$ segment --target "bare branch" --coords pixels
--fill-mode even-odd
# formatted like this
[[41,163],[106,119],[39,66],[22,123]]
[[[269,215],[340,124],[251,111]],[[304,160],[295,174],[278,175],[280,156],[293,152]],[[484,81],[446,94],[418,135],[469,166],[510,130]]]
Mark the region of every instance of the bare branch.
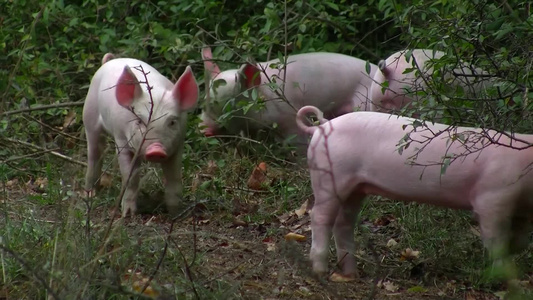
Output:
[[[29,148],[36,149],[45,153],[48,153],[62,159],[72,163],[87,167],[87,165],[85,162],[79,161],[58,152],[41,147],[30,143],[10,138],[3,137],[4,140],[13,143],[19,144],[25,146]],[[2,161],[5,162],[7,161]]]
[[41,110],[45,110],[53,108],[74,107],[78,106],[82,106],[84,105],[84,101],[78,101],[76,102],[69,102],[46,105],[35,106],[30,108],[21,109],[10,111],[0,113],[0,116],[6,116],[18,114],[26,112],[29,112]]

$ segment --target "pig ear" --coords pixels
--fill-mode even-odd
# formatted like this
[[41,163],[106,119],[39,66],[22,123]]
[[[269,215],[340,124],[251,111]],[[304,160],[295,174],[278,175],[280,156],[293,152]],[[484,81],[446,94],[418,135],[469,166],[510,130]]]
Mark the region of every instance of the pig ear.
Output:
[[180,77],[172,90],[172,94],[175,100],[179,102],[181,110],[189,110],[194,107],[197,101],[199,92],[198,86],[193,73],[190,67],[191,66],[187,66],[185,71]]
[[124,107],[128,107],[132,104],[134,100],[142,95],[142,89],[136,77],[127,64],[124,68],[123,72],[119,78],[117,83],[115,92],[117,100],[120,105]]
[[217,64],[212,61],[213,57],[210,47],[204,47],[202,50],[202,57],[204,61],[204,67],[205,69],[211,77],[212,78],[213,78],[221,72]]
[[240,72],[245,76],[244,81],[245,87],[248,89],[253,87],[258,86],[261,84],[261,71],[256,65],[250,64],[246,64],[241,67]]

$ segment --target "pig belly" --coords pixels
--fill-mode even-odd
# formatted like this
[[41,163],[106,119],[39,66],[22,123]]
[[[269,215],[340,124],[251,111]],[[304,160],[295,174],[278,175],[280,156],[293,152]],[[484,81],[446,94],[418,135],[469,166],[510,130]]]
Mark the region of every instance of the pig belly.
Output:
[[381,187],[378,185],[370,183],[363,183],[358,185],[355,189],[356,192],[360,192],[366,195],[375,195],[384,197],[389,199],[406,202],[413,202],[429,204],[439,206],[456,209],[471,210],[472,206],[468,200],[467,194],[464,198],[458,198],[452,197],[440,191],[436,191],[420,190],[414,187],[408,191],[404,189],[402,190],[392,189],[386,186]]

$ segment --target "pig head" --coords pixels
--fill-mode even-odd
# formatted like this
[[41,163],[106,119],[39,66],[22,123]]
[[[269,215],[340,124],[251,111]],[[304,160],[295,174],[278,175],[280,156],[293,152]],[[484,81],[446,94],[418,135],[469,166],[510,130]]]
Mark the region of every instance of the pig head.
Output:
[[299,141],[306,140],[295,124],[295,116],[298,109],[306,105],[314,105],[324,111],[328,117],[334,117],[357,110],[370,110],[369,94],[373,76],[378,67],[360,59],[340,54],[330,53],[313,53],[293,55],[288,57],[285,64],[277,59],[257,64],[244,64],[238,69],[222,71],[212,60],[211,48],[204,48],[202,52],[206,71],[211,78],[208,89],[208,100],[201,116],[203,132],[207,135],[213,135],[220,132],[219,118],[232,110],[231,118],[221,124],[231,134],[243,133],[253,135],[260,130],[269,129],[276,125],[277,131],[282,139],[294,134],[301,136]]
[[[340,272],[331,277],[336,280],[354,279],[358,273],[354,256],[355,244],[353,235],[357,217],[365,197],[369,195],[377,195],[402,201],[412,201],[457,209],[473,210],[478,219],[484,244],[489,250],[495,262],[507,261],[510,253],[527,245],[533,217],[533,166],[533,148],[527,148],[533,141],[533,135],[518,134],[507,135],[475,128],[449,126],[442,124],[425,124],[419,120],[376,112],[355,112],[327,121],[316,107],[306,106],[297,113],[297,122],[302,131],[312,135],[307,158],[315,201],[311,216],[312,244],[310,255],[315,272],[322,273],[327,271],[328,246],[332,233],[335,239]],[[321,125],[312,128],[303,122],[305,116],[310,113],[317,115]],[[484,134],[488,135],[499,144],[493,144]]]
[[471,66],[459,61],[456,66],[447,70],[439,68],[442,82],[445,88],[436,88],[433,75],[434,71],[433,65],[446,53],[429,49],[400,50],[385,60],[381,60],[378,65],[379,69],[375,74],[371,88],[372,110],[383,112],[398,112],[412,102],[426,99],[432,95],[445,91],[449,97],[477,97],[484,88],[486,83],[483,79],[487,74],[482,70]]
[[161,163],[165,179],[165,202],[170,212],[174,212],[182,193],[181,160],[186,129],[187,111],[193,109],[198,99],[198,86],[189,65],[175,85],[150,65],[139,60],[128,58],[116,58],[111,54],[106,54],[103,59],[103,64],[93,76],[85,102],[83,112],[83,119],[87,140],[88,162],[85,186],[90,195],[94,194],[95,184],[100,175],[105,144],[104,131],[114,138],[122,180],[124,192],[122,199],[122,216],[136,213],[136,200],[139,188],[139,168],[142,160]]

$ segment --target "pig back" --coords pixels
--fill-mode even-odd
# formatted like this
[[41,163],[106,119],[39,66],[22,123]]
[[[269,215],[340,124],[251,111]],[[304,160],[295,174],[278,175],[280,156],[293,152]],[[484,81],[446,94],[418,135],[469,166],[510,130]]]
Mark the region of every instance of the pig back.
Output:
[[[280,60],[275,60],[261,64],[271,81],[276,80],[279,86],[278,92],[284,94],[291,105],[295,107],[295,111],[306,105],[312,105],[327,113],[336,110],[345,105],[351,103],[358,106],[367,100],[373,76],[378,67],[370,63],[370,74],[366,74],[366,61],[341,54],[319,52],[289,56],[285,71],[280,65],[280,69],[271,68],[272,64],[277,64]],[[262,91],[266,98],[281,101],[279,96],[268,86],[263,86]],[[267,77],[263,75],[263,83],[269,82]],[[354,99],[358,99],[359,103],[354,103]]]
[[303,106],[310,105],[317,107],[329,117],[335,117],[354,110],[358,108],[365,109],[372,78],[377,66],[370,64],[370,74],[366,73],[366,62],[360,59],[340,54],[319,52],[289,56],[285,69],[278,59],[260,64],[260,68],[266,72],[261,72],[262,84],[259,89],[266,102],[265,109],[253,112],[253,119],[261,120],[271,124],[276,123],[285,131],[292,133],[296,131],[294,119],[297,111]]
[[[423,202],[450,207],[470,209],[476,193],[489,189],[504,190],[519,180],[523,180],[525,161],[531,162],[532,156],[526,152],[489,144],[487,140],[478,136],[480,129],[462,127],[452,130],[446,125],[441,124],[427,125],[430,129],[417,128],[410,136],[410,141],[404,137],[413,130],[412,124],[414,119],[400,117],[388,114],[369,112],[357,112],[336,118],[321,126],[324,130],[316,130],[310,144],[308,156],[311,172],[321,172],[318,170],[331,170],[335,179],[336,190],[341,191],[362,188],[361,192],[365,193],[364,187],[373,187],[374,193],[398,200]],[[463,134],[463,142],[469,133],[473,134],[470,142],[464,143],[457,139],[452,142],[451,137],[455,134]],[[524,183],[516,186],[517,192],[525,187]],[[502,137],[500,142],[507,143],[506,137]],[[494,174],[505,174],[505,176],[494,176]],[[453,153],[457,159],[451,159]],[[526,137],[531,141],[531,136]]]

